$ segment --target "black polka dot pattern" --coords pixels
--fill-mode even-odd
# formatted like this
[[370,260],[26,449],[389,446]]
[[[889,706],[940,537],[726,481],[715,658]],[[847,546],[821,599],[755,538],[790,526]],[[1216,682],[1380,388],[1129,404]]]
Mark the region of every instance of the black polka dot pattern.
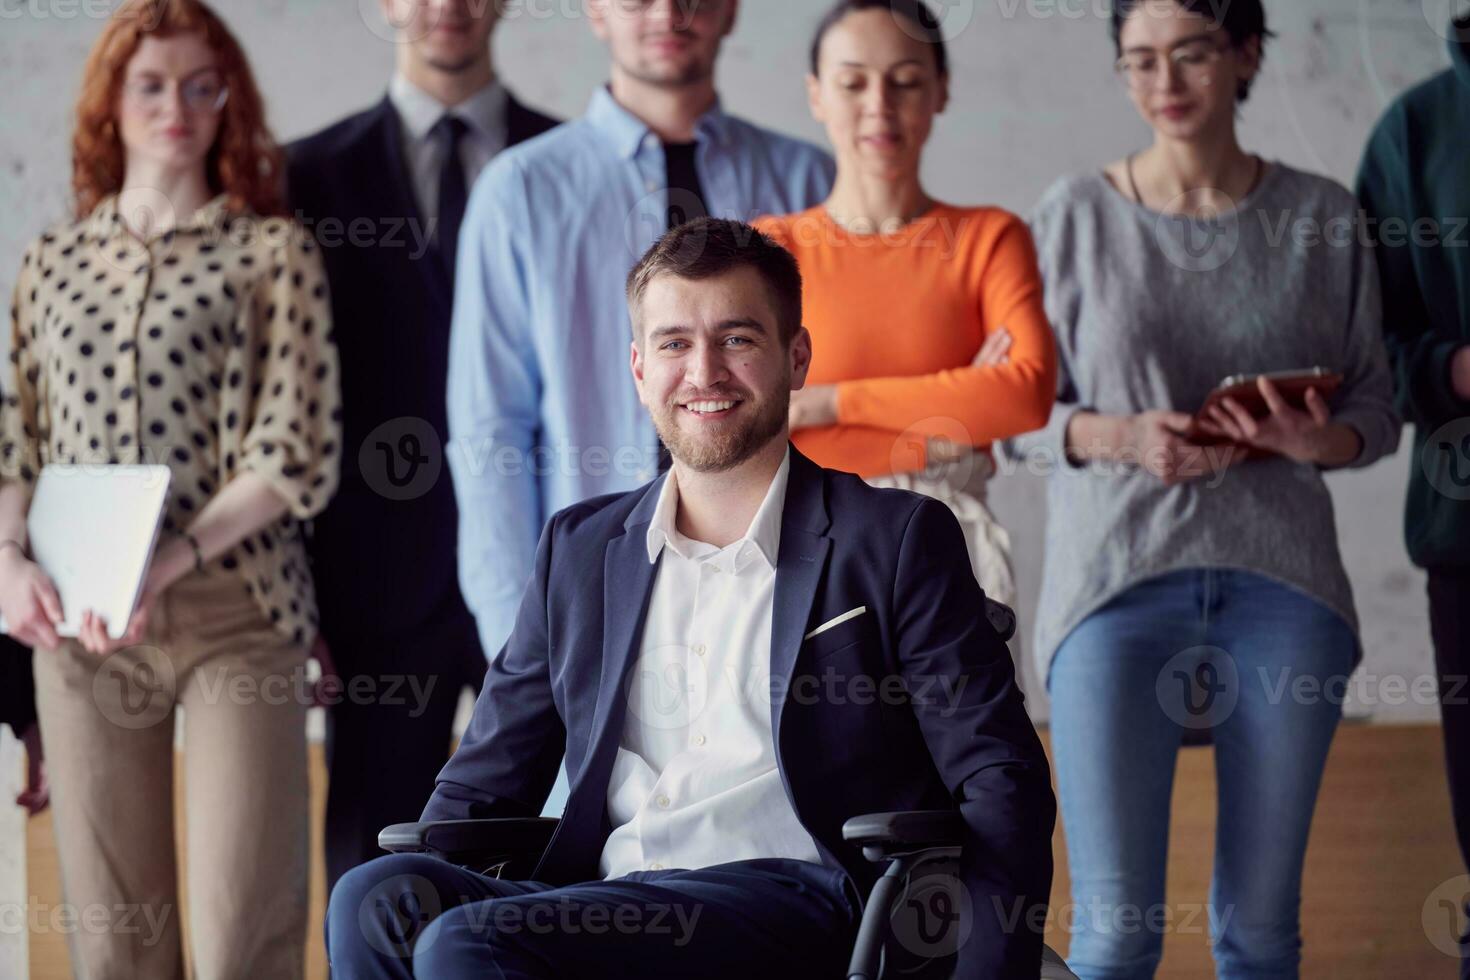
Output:
[[330,308],[320,254],[303,231],[287,219],[230,215],[222,195],[172,231],[142,243],[130,236],[117,216],[115,199],[106,200],[86,219],[55,227],[33,242],[23,258],[11,310],[11,356],[0,375],[0,479],[33,482],[46,462],[169,465],[173,476],[165,526],[187,529],[216,492],[246,472],[264,480],[289,508],[285,516],[246,538],[206,567],[207,574],[241,577],[265,619],[289,637],[314,637],[319,619],[298,523],[319,513],[336,489],[341,439],[337,352],[330,339]]

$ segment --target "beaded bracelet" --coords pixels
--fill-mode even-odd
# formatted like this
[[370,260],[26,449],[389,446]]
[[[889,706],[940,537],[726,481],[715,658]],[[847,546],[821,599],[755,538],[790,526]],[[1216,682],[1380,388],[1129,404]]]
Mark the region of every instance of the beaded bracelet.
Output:
[[196,538],[189,531],[182,531],[176,532],[189,543],[194,555],[194,567],[197,572],[204,572],[204,562],[201,548]]

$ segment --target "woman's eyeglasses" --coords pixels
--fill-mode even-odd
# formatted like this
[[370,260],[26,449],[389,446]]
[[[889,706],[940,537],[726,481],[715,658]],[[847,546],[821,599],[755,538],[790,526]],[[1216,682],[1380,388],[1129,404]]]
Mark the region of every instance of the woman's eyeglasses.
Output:
[[[208,69],[176,82],[180,100],[189,111],[203,113],[217,113],[224,107],[228,98],[228,89],[217,69]],[[164,107],[169,98],[170,80],[150,74],[127,81],[124,86],[124,92],[129,101],[139,110],[148,113],[156,113]]]
[[1195,85],[1209,77],[1226,52],[1227,46],[1205,39],[1183,42],[1163,56],[1157,51],[1133,51],[1119,58],[1115,65],[1115,72],[1131,89],[1142,90],[1154,87],[1157,83],[1163,60],[1168,60],[1174,74],[1190,85]]

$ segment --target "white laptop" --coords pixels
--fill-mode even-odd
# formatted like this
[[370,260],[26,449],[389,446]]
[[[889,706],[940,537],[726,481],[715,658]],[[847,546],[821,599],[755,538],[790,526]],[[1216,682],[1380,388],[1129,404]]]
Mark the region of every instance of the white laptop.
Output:
[[[48,465],[42,469],[29,510],[27,524],[32,557],[52,577],[60,596],[65,620],[56,627],[59,636],[76,637],[83,612],[90,608],[106,618],[109,634],[116,639],[124,635],[142,588],[160,528],[169,489],[170,469],[165,466]],[[0,631],[9,631],[1,621]]]

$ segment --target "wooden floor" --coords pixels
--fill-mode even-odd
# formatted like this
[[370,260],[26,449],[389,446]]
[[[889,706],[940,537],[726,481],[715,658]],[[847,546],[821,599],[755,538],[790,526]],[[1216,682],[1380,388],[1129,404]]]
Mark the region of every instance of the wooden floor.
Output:
[[[1332,751],[1317,812],[1306,870],[1303,904],[1305,977],[1337,980],[1403,978],[1451,980],[1455,964],[1427,939],[1421,915],[1430,893],[1441,883],[1463,872],[1451,833],[1439,728],[1344,726]],[[1175,791],[1168,889],[1177,929],[1166,936],[1162,978],[1211,978],[1207,936],[1200,922],[1186,923],[1189,908],[1205,902],[1213,847],[1214,777],[1210,752],[1193,749],[1182,754]],[[28,843],[31,894],[43,907],[60,902],[55,846],[49,816],[30,821]],[[69,977],[64,937],[51,931],[32,935],[32,978],[60,980]],[[314,980],[326,977],[320,925],[324,900],[320,847],[314,848],[308,975]],[[1049,942],[1065,953],[1063,921],[1068,894],[1064,846],[1060,833],[1056,839],[1057,869]],[[325,775],[319,749],[314,747],[312,759],[313,818],[319,836]]]

